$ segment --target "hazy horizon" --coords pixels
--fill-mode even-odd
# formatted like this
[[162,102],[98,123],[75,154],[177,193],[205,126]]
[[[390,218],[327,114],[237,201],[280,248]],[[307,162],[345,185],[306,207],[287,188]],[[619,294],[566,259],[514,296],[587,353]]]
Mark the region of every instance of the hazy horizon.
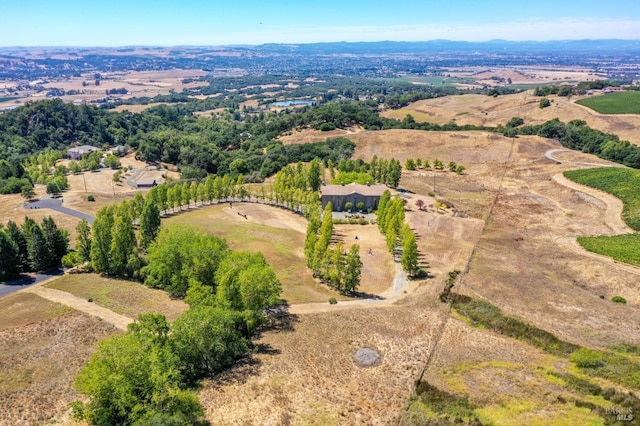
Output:
[[64,0],[53,2],[41,0],[26,0],[22,2],[1,2],[0,7],[0,47],[113,47],[136,46],[213,46],[279,44],[300,44],[330,42],[415,41],[444,40],[478,42],[498,39],[512,41],[549,41],[595,39],[640,40],[640,9],[634,0],[614,0],[605,4],[591,0],[558,2],[549,0],[521,3],[491,0],[475,3],[463,0],[436,0],[432,1],[402,0],[390,4],[381,0],[343,2],[328,0],[322,3],[298,2],[293,6],[281,0],[266,2],[248,0],[239,6],[199,0],[185,0],[177,4],[171,0],[139,1],[112,0],[99,3]]

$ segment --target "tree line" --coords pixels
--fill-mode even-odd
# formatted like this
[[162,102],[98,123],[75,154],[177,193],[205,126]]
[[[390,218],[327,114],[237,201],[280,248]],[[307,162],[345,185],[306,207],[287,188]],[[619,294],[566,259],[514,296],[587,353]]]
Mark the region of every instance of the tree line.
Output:
[[22,226],[18,226],[14,221],[8,221],[6,228],[0,224],[0,282],[17,278],[21,272],[39,272],[60,266],[62,258],[67,254],[69,242],[69,235],[67,231],[58,228],[52,217],[48,216],[42,219],[40,224],[27,216]]
[[387,189],[382,195],[378,206],[377,217],[378,228],[385,235],[388,249],[394,257],[398,254],[398,248],[401,248],[401,263],[404,271],[408,273],[410,277],[420,277],[427,274],[419,265],[419,255],[417,247],[416,236],[409,226],[405,221],[405,212],[404,201],[397,197],[392,198],[390,193]]
[[321,215],[319,206],[310,213],[306,234],[304,250],[307,265],[312,271],[314,276],[343,293],[352,293],[356,292],[360,282],[362,264],[359,253],[360,246],[355,244],[346,252],[342,243],[338,243],[332,249],[330,246],[332,239],[333,228],[332,207],[331,203],[327,203]]

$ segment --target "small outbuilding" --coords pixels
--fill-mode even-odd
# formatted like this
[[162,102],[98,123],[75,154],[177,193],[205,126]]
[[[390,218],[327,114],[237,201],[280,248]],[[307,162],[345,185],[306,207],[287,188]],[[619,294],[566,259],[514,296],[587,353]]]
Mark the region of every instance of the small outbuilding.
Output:
[[158,185],[156,179],[141,179],[136,182],[136,187],[139,188],[149,188],[154,187]]
[[[360,210],[367,211],[377,209],[380,198],[384,192],[388,188],[384,185],[365,185],[354,183],[344,185],[325,185],[321,187],[321,201],[323,209],[330,201],[334,211],[340,211],[349,210],[349,202],[351,211]],[[359,208],[359,205],[364,208]]]

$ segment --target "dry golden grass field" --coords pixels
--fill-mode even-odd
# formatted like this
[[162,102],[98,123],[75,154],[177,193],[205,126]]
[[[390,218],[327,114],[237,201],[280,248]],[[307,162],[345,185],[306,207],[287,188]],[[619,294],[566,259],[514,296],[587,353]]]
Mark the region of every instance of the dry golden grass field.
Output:
[[453,120],[460,125],[468,124],[493,126],[506,124],[511,117],[520,117],[524,119],[526,124],[539,124],[556,117],[565,122],[576,119],[584,120],[593,128],[618,135],[623,140],[627,140],[635,144],[640,144],[640,136],[636,130],[640,125],[640,116],[630,114],[620,115],[602,114],[575,103],[576,97],[569,99],[565,97],[549,96],[553,103],[549,108],[539,109],[539,103],[540,97],[534,97],[530,91],[517,94],[501,96],[495,98],[482,95],[468,95],[454,96],[418,101],[402,109],[385,111],[383,115],[392,118],[402,119],[409,113],[419,122],[430,122],[443,124]]
[[[420,378],[452,394],[469,397],[483,422],[496,425],[549,424],[563,425],[604,423],[587,407],[578,407],[572,401],[582,397],[551,374],[568,372],[584,378],[566,358],[551,355],[521,341],[470,324],[438,300],[448,272],[457,269],[463,271],[453,290],[496,305],[507,315],[521,319],[568,342],[596,349],[622,343],[640,344],[640,269],[586,253],[574,240],[579,235],[610,235],[614,232],[607,222],[607,198],[587,188],[568,188],[554,177],[566,170],[610,163],[582,153],[558,153],[556,162],[545,157],[545,153],[560,146],[539,137],[506,138],[485,132],[445,133],[398,130],[375,132],[353,129],[348,136],[357,143],[355,157],[369,160],[370,156],[454,161],[467,167],[463,176],[444,171],[435,173],[423,170],[404,172],[400,185],[408,190],[407,219],[417,235],[422,264],[431,272],[429,278],[412,284],[404,296],[389,304],[355,304],[347,309],[326,310],[313,313],[300,310],[258,336],[256,351],[231,369],[204,382],[198,396],[212,425],[351,425],[394,424],[406,409],[416,381]],[[96,340],[115,330],[94,318],[45,302],[30,294],[20,293],[0,299],[2,313],[19,297],[49,306],[43,309],[24,301],[11,308],[7,329],[0,323],[0,348],[13,348],[7,355],[1,350],[1,375],[0,390],[21,400],[19,408],[10,410],[11,420],[36,413],[51,423],[66,424],[64,403],[76,397],[69,385],[74,374],[93,349]],[[263,249],[268,260],[273,261],[285,287],[284,299],[303,302],[326,301],[330,294],[314,284],[301,263],[305,221],[287,212],[258,205],[234,203],[233,209],[223,206],[197,208],[165,220],[191,223],[228,238],[232,248]],[[582,118],[583,109],[561,99],[542,112],[527,104],[523,95],[494,98],[437,99],[443,106],[424,106],[423,110],[439,114],[443,123],[454,117],[460,123],[473,119],[504,123],[517,114],[528,122],[553,118],[550,112],[563,111],[562,120]],[[382,237],[355,226],[336,226],[336,237],[353,244],[356,234],[364,250],[375,246],[373,259],[364,255],[365,270],[373,278],[362,280],[369,292],[384,291],[384,281],[393,279],[392,263],[383,257]],[[25,355],[46,354],[53,363],[58,353],[75,361],[63,372],[57,371],[43,384],[36,378],[29,386],[42,394],[25,390],[29,366],[15,371],[8,365],[33,359]],[[129,291],[125,285],[122,292],[66,283],[64,289],[85,298],[94,292],[106,300],[99,303],[125,314]],[[357,349],[372,348],[381,354],[380,365],[360,368],[352,359]],[[327,139],[328,133],[305,131],[281,137],[287,143]],[[419,210],[415,203],[421,198],[427,206],[436,200],[449,202],[453,207],[439,212],[434,209]],[[132,296],[134,312],[150,296]],[[626,306],[610,302],[613,295],[626,297]],[[622,388],[603,379],[592,379],[601,386]],[[69,340],[90,339],[86,345],[69,346]],[[587,400],[611,408],[600,396]],[[47,406],[38,395],[54,396]],[[635,118],[617,117],[632,127]],[[295,288],[298,282],[308,283],[305,292]],[[2,383],[23,383],[6,389]],[[248,215],[248,220],[238,216],[236,210]],[[33,344],[48,350],[32,351]],[[341,300],[336,306],[352,303]]]

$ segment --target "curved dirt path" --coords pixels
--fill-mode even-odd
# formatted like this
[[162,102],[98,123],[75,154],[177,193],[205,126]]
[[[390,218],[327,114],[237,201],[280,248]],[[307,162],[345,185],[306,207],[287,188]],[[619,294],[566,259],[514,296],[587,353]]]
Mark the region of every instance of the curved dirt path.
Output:
[[116,313],[107,308],[102,307],[63,291],[45,287],[41,284],[22,290],[25,292],[29,292],[37,295],[51,301],[63,304],[77,310],[99,318],[113,325],[120,330],[126,331],[128,324],[132,323],[134,320],[128,317]]
[[308,314],[335,311],[348,309],[356,307],[376,307],[390,304],[407,295],[409,287],[407,277],[400,263],[395,263],[396,274],[392,286],[379,295],[379,298],[370,298],[357,300],[341,301],[336,304],[332,305],[327,302],[318,302],[299,304],[293,304],[288,307],[289,314]]
[[559,173],[552,177],[555,182],[570,189],[586,194],[603,202],[606,206],[605,223],[615,234],[620,234],[636,233],[622,220],[623,203],[620,199],[606,192],[577,183],[565,178],[563,174]]

